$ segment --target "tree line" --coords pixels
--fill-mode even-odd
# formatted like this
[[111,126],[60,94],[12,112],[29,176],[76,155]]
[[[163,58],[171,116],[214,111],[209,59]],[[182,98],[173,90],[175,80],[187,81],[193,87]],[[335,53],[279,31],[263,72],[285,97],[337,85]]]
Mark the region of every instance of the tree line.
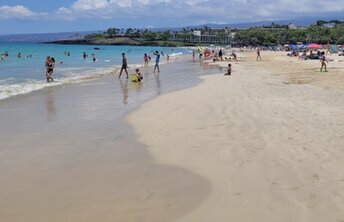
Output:
[[[328,21],[320,20],[316,22],[316,23],[305,28],[291,28],[287,25],[281,25],[273,23],[271,25],[258,27],[254,27],[246,29],[231,29],[227,27],[213,29],[208,26],[204,26],[199,28],[192,28],[188,27],[177,31],[168,30],[164,31],[154,31],[146,29],[126,28],[109,28],[104,32],[100,32],[88,35],[83,38],[88,39],[100,39],[115,38],[119,36],[124,36],[138,39],[149,42],[158,41],[169,41],[172,35],[176,34],[182,37],[184,44],[187,44],[190,38],[195,30],[201,31],[202,35],[213,35],[219,38],[226,38],[230,35],[233,36],[232,41],[232,45],[271,46],[289,44],[301,44],[314,43],[324,44],[329,43],[333,44],[344,45],[344,22],[337,20]],[[334,27],[329,27],[325,24],[334,24]]]
[[297,29],[281,28],[268,27],[260,28],[252,28],[244,30],[237,30],[233,43],[239,45],[259,45],[270,46],[274,45],[295,44],[302,44],[313,43],[326,44],[328,43],[342,45],[344,44],[344,24],[338,24],[332,28],[323,26],[323,22],[318,24],[308,26],[310,27]]

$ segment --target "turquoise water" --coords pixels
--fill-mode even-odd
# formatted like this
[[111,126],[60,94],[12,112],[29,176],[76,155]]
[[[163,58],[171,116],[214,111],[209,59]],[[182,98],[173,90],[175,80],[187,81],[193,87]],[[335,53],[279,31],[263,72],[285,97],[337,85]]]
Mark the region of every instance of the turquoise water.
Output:
[[[112,74],[120,68],[121,64],[121,53],[126,52],[129,66],[132,70],[143,65],[143,56],[145,52],[152,57],[152,61],[154,61],[153,51],[161,51],[165,54],[162,58],[162,63],[166,60],[166,53],[172,57],[188,53],[188,50],[183,48],[120,46],[65,45],[49,44],[21,43],[0,43],[0,54],[8,50],[9,56],[4,60],[0,60],[0,99],[2,99],[17,95],[29,93],[47,87],[55,85],[71,84],[100,78],[104,76]],[[45,78],[45,59],[48,55],[54,57],[56,62],[55,68],[53,76],[55,82],[51,83],[46,83]],[[91,54],[96,54],[97,61],[93,63]],[[90,56],[86,59],[82,58],[83,52],[85,52]],[[64,51],[70,51],[70,56],[65,55]],[[21,53],[21,58],[18,58],[18,53]],[[94,50],[95,47],[100,48],[100,50]]]

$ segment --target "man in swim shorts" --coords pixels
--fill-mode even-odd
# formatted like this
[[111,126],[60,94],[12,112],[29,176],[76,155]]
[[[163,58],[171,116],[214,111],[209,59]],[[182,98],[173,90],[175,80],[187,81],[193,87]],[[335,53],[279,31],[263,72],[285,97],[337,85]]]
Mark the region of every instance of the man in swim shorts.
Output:
[[127,64],[127,60],[125,54],[126,53],[122,53],[122,66],[120,72],[119,78],[120,78],[123,70],[126,72],[126,76],[128,76],[126,78],[130,77],[128,75],[127,67],[128,68]]

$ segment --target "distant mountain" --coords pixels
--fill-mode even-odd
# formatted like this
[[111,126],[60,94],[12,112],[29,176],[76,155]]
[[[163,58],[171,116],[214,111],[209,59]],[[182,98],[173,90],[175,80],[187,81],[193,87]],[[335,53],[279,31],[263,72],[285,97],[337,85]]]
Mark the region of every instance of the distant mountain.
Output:
[[[270,25],[273,23],[282,25],[286,25],[291,23],[300,26],[306,27],[310,25],[315,24],[317,20],[324,20],[328,21],[333,20],[344,20],[344,16],[340,15],[337,15],[330,18],[331,17],[299,17],[294,19],[278,20],[270,20],[253,22],[239,23],[217,24],[211,23],[195,26],[188,26],[188,28],[199,29],[205,26],[207,26],[211,28],[223,28],[227,27],[234,28],[241,28],[260,27],[266,25]],[[170,30],[175,31],[179,31],[184,30],[182,29],[186,27],[176,27],[172,28],[158,28],[152,29],[150,30],[157,31],[165,31]]]
[[82,32],[72,32],[52,33],[32,34],[18,34],[4,35],[0,35],[0,42],[47,42],[63,40],[69,40],[82,39],[84,35],[90,34],[91,33],[95,33],[95,31],[84,31]]
[[[243,23],[223,24],[205,24],[208,26],[212,28],[222,28],[226,27],[235,28],[241,28],[260,27],[266,25],[270,25],[273,23],[281,25],[287,25],[291,23],[296,25],[306,27],[310,25],[315,24],[317,20],[327,20],[327,19],[321,18],[318,19],[310,17],[301,17],[299,18],[286,20],[270,21],[272,20],[253,22]],[[328,20],[332,20],[330,19],[328,19]]]
[[[328,17],[301,17],[293,19],[285,20],[272,20],[252,22],[242,23],[215,24],[211,23],[202,25],[194,26],[187,26],[188,28],[199,29],[205,26],[212,28],[223,28],[227,27],[234,28],[241,28],[258,27],[266,25],[271,25],[271,23],[279,24],[284,25],[291,23],[300,26],[306,27],[312,24],[315,24],[317,20],[323,20],[327,21],[334,20],[344,20],[344,16],[339,14]],[[82,39],[84,35],[100,32],[98,31],[82,31],[80,32],[67,32],[57,33],[35,34],[20,34],[4,35],[0,35],[0,42],[53,42],[65,40],[75,40]],[[180,31],[187,27],[184,27],[174,27],[156,28],[152,28],[148,30],[157,32],[170,31]]]

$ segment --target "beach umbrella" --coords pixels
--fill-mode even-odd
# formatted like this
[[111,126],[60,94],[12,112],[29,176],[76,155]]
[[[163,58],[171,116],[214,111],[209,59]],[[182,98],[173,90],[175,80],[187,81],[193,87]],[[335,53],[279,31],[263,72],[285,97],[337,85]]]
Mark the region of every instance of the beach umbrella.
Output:
[[297,47],[294,45],[291,44],[287,47],[292,50],[296,50]]
[[314,43],[310,44],[306,47],[309,49],[322,49],[322,45],[316,44],[317,43]]
[[204,52],[204,54],[205,58],[209,57],[211,55],[211,51],[208,49],[207,48]]
[[297,46],[299,47],[297,48],[301,49],[305,49],[307,46],[303,44],[301,44]]

